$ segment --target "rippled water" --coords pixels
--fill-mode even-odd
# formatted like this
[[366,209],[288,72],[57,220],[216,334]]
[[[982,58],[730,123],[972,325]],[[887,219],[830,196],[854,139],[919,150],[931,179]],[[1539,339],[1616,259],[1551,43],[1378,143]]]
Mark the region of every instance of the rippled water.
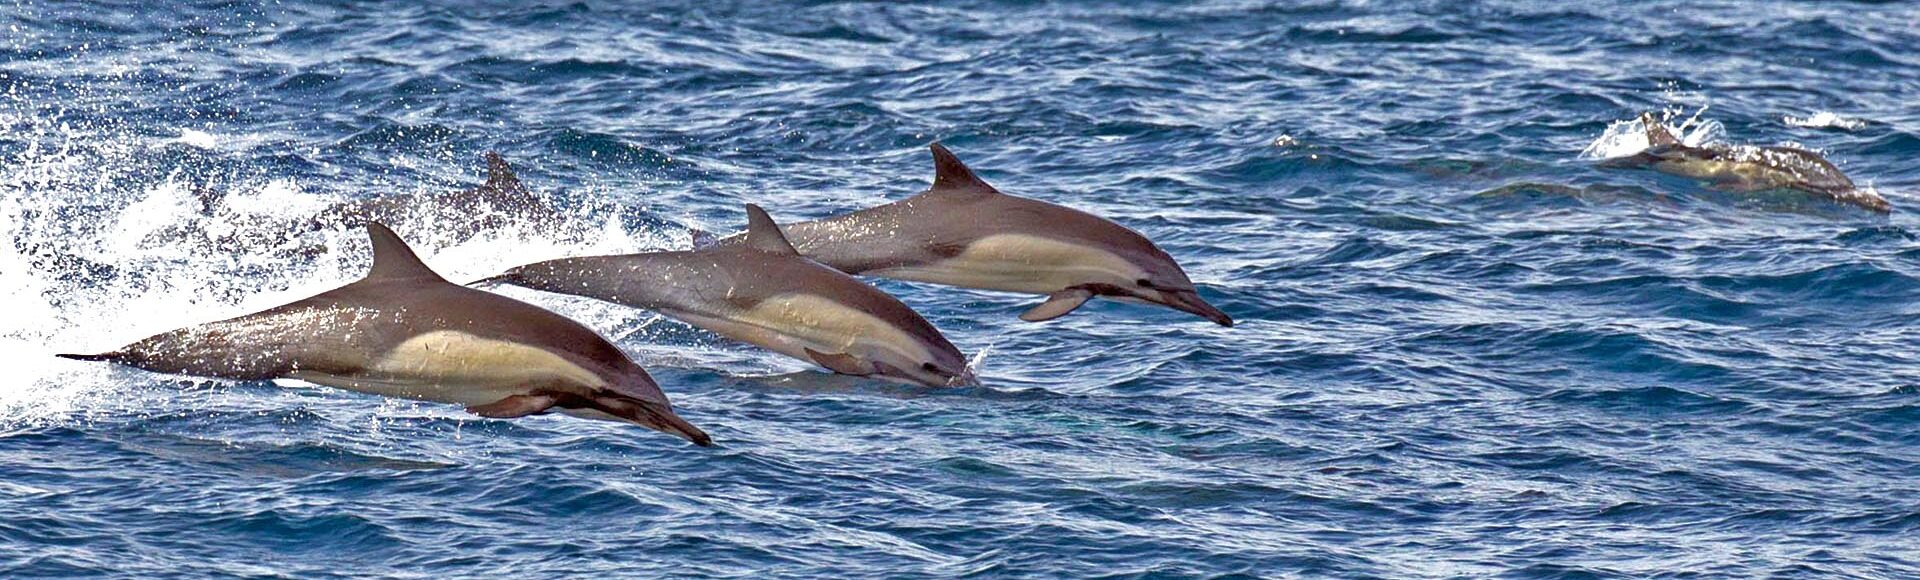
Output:
[[[1920,575],[1920,355],[1920,222],[1919,8],[1901,3],[1323,2],[1284,6],[1228,3],[683,4],[430,7],[213,3],[165,7],[18,2],[0,12],[0,363],[0,576],[654,575],[1465,576]],[[983,360],[985,388],[937,391],[837,377],[634,310],[515,289],[505,292],[581,319],[632,352],[719,446],[704,450],[643,429],[558,417],[482,421],[447,406],[399,402],[303,385],[204,381],[54,359],[50,353],[107,349],[156,331],[259,309],[357,278],[367,262],[359,232],[285,228],[337,200],[448,191],[480,180],[482,151],[499,150],[569,218],[564,226],[450,235],[463,211],[399,225],[433,266],[457,280],[552,256],[685,246],[688,226],[731,232],[751,201],[788,220],[826,216],[910,195],[928,183],[930,141],[944,141],[1000,189],[1091,210],[1146,233],[1183,262],[1206,296],[1242,322],[1229,330],[1177,312],[1100,301],[1053,324],[1018,322],[1031,297],[880,281]],[[1721,193],[1686,178],[1597,167],[1592,157],[1633,150],[1617,127],[1643,110],[1668,111],[1728,142],[1815,148],[1896,206],[1888,217],[1794,193]]]

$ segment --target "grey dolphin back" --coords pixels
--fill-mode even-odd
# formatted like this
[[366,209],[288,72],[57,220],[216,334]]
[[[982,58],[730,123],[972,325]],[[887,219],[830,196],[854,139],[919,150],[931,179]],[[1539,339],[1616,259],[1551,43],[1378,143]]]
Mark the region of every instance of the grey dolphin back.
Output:
[[111,352],[92,355],[60,355],[77,360],[107,360],[153,371],[248,380],[262,380],[284,376],[293,369],[343,371],[362,362],[367,353],[388,345],[381,344],[389,333],[374,331],[350,332],[368,298],[390,292],[392,283],[430,286],[447,283],[427,267],[390,228],[370,221],[366,226],[372,246],[373,266],[363,279],[305,299],[229,319],[190,326],[151,336]]
[[1829,193],[1855,189],[1855,184],[1835,164],[1816,153],[1795,147],[1769,147],[1764,149],[1776,156],[1784,157],[1776,165],[1800,178],[1806,187]]

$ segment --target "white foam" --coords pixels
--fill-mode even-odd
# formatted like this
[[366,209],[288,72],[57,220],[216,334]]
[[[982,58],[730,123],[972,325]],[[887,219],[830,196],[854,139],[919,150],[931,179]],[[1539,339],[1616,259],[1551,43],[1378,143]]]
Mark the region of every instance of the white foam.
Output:
[[1850,131],[1857,130],[1865,127],[1867,123],[1863,120],[1843,117],[1835,113],[1827,111],[1819,111],[1804,118],[1788,115],[1782,116],[1782,121],[1787,125],[1812,128],[1835,128]]
[[967,362],[967,370],[977,377],[984,373],[985,363],[989,354],[994,346],[994,343],[990,342],[978,350],[972,358]]
[[[1647,137],[1647,126],[1637,118],[1613,121],[1606,130],[1583,150],[1579,157],[1586,159],[1606,159],[1630,156],[1645,150],[1651,145]],[[1703,119],[1699,116],[1707,109],[1703,107],[1691,116],[1675,123],[1676,114],[1670,111],[1663,113],[1659,122],[1684,144],[1695,147],[1724,142],[1724,126],[1717,121]]]
[[[97,353],[172,328],[244,314],[301,298],[357,279],[367,268],[367,241],[359,229],[323,230],[290,227],[341,200],[287,178],[223,184],[195,184],[178,175],[151,186],[128,186],[151,169],[151,149],[181,142],[197,147],[252,140],[248,135],[220,136],[186,130],[180,140],[153,140],[114,126],[76,127],[57,122],[58,112],[18,115],[24,129],[10,136],[27,142],[27,147],[0,160],[0,313],[0,364],[9,371],[0,382],[0,427],[70,421],[138,399],[169,396],[165,391],[129,392],[130,378],[152,375],[110,365],[58,359],[54,353]],[[665,233],[627,230],[612,203],[588,194],[588,208],[564,214],[562,228],[507,227],[462,240],[434,226],[472,218],[466,208],[443,208],[404,230],[423,260],[453,281],[489,276],[513,265],[570,255],[617,253],[667,247]],[[571,316],[606,334],[650,316],[643,312],[586,300],[558,300],[528,291],[507,293]],[[199,192],[204,187],[223,192],[214,208],[202,208]],[[421,184],[419,192],[444,192],[448,184]]]
[[218,210],[243,215],[270,216],[291,214],[298,215],[316,215],[342,200],[338,198],[308,193],[298,184],[286,179],[273,179],[257,187],[245,188],[229,193],[220,199]]
[[219,140],[212,134],[194,129],[182,129],[180,136],[170,142],[182,143],[203,149],[213,149],[219,144]]

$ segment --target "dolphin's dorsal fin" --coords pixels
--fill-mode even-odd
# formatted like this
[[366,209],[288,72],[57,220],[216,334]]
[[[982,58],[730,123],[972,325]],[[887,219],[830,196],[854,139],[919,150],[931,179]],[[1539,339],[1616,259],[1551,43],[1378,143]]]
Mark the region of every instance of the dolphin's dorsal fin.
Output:
[[1639,119],[1646,131],[1650,147],[1655,147],[1675,145],[1681,142],[1675,137],[1655,115],[1650,112],[1644,112]]
[[487,186],[500,191],[511,191],[524,189],[517,176],[503,157],[499,153],[490,151],[485,154],[488,167]]
[[935,175],[933,184],[929,191],[996,192],[998,191],[981,179],[949,150],[936,141],[930,145],[934,161]]
[[400,237],[389,228],[376,222],[368,222],[366,226],[371,240],[373,259],[373,266],[364,281],[382,280],[430,279],[445,281],[441,277],[426,266]]
[[746,246],[760,251],[785,254],[799,254],[791,244],[771,217],[759,206],[747,203],[748,225],[745,240]]

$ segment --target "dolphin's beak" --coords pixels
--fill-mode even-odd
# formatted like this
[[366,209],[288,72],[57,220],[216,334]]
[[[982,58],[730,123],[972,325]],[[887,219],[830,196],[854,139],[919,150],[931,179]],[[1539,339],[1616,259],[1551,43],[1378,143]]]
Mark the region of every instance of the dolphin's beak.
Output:
[[1235,323],[1229,315],[1208,303],[1198,295],[1197,291],[1191,290],[1169,291],[1164,290],[1160,292],[1161,303],[1174,309],[1194,314],[1225,327],[1232,327]]
[[925,368],[925,372],[910,373],[888,364],[874,362],[875,371],[869,376],[930,387],[947,387],[978,386],[979,384],[971,369],[963,364],[957,372],[943,368]]
[[642,412],[636,413],[635,420],[648,428],[682,437],[701,447],[712,446],[712,439],[700,429],[676,415],[669,409],[651,402],[644,402],[637,406]]
[[1832,194],[1837,200],[1854,204],[1879,213],[1889,213],[1892,208],[1891,204],[1883,197],[1869,190],[1854,189],[1841,193]]

